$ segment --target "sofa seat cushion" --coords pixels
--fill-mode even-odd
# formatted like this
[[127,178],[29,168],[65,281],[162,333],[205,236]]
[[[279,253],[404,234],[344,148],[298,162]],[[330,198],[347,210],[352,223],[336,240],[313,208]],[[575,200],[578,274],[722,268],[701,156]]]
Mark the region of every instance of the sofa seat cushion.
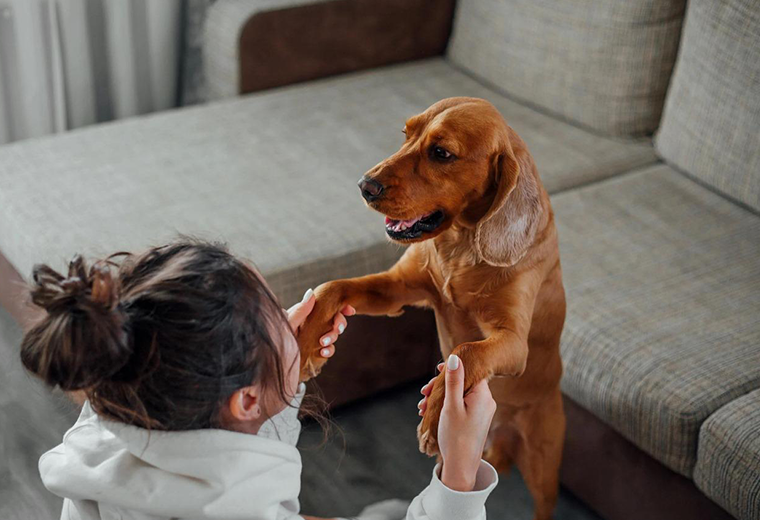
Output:
[[565,368],[562,388],[569,396],[668,467],[690,478],[696,461],[698,433],[702,422],[719,408],[760,385],[760,217],[693,182],[664,164],[556,196],[553,202],[558,225],[565,286],[567,290],[568,316],[561,344]]
[[356,185],[362,174],[401,146],[404,120],[442,98],[458,95],[480,96],[494,101],[530,145],[549,189],[555,190],[607,177],[656,160],[650,143],[631,144],[598,137],[552,119],[491,92],[440,58],[351,75],[216,103],[112,123],[0,148],[0,250],[23,275],[29,275],[35,262],[61,263],[76,252],[100,256],[119,250],[139,250],[183,233],[227,241],[235,252],[255,260],[285,305],[299,300],[305,289],[332,278],[359,275],[388,268],[400,254],[400,248],[387,244],[382,215],[365,208]]
[[754,520],[760,517],[760,388],[729,403],[710,416],[704,423],[700,431],[697,461],[694,473],[694,479],[698,487],[708,496],[740,520]]
[[732,197],[760,211],[760,7],[757,0],[690,0],[688,12],[684,26],[680,53],[668,94],[661,127],[656,140],[658,150],[665,160]]
[[686,0],[458,0],[449,55],[460,66],[510,94],[577,123],[607,134],[624,135],[651,134],[657,127],[676,56]]

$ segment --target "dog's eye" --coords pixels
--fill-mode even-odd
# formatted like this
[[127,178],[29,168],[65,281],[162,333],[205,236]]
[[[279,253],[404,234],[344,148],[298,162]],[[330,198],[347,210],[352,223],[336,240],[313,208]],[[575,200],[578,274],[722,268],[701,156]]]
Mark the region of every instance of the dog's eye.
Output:
[[450,152],[443,148],[439,146],[433,146],[432,153],[435,158],[442,160],[448,160],[454,157]]

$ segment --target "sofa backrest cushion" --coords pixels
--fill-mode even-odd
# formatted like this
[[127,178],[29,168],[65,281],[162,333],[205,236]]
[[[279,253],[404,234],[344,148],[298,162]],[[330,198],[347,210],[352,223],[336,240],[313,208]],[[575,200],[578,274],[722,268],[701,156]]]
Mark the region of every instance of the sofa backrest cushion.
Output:
[[669,163],[756,210],[760,210],[760,5],[757,0],[690,0],[677,65],[667,98],[661,127],[656,138],[657,152]]
[[599,132],[627,136],[652,134],[657,128],[669,80],[676,57],[686,0],[458,0],[448,56],[454,63],[509,95]]

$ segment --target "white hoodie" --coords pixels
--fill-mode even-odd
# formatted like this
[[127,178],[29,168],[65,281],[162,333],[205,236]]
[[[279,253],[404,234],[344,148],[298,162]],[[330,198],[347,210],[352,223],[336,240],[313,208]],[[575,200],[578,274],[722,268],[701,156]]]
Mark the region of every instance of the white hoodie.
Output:
[[[86,402],[78,420],[65,435],[62,444],[42,455],[39,466],[43,482],[48,490],[65,499],[61,516],[61,520],[138,520],[180,518],[185,519],[300,520],[298,496],[300,492],[301,458],[296,446],[299,428],[293,427],[287,432],[288,415],[294,415],[293,409],[285,409],[285,419],[280,417],[257,435],[214,429],[173,432],[151,431],[100,418]],[[475,491],[467,493],[455,492],[445,487],[437,477],[438,466],[434,471],[431,483],[409,506],[406,520],[486,520],[484,502],[498,481],[495,470],[484,461],[479,471]],[[269,438],[282,431],[286,428],[284,441]]]

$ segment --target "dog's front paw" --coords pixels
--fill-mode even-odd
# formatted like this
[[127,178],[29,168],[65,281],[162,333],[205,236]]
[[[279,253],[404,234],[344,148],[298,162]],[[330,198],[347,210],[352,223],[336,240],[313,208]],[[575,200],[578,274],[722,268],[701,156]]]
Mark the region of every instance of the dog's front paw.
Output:
[[319,374],[327,359],[320,354],[321,349],[327,346],[320,343],[321,338],[332,330],[335,316],[344,306],[342,290],[340,281],[324,283],[315,290],[316,301],[313,309],[298,331],[297,336],[301,358],[300,375],[300,381],[306,381]]
[[434,434],[435,429],[423,429],[425,428],[421,422],[418,426],[417,430],[419,445],[419,451],[431,457],[439,454],[439,448],[437,440],[437,434]]
[[444,374],[439,374],[433,382],[433,387],[426,401],[426,409],[422,420],[418,426],[418,438],[420,451],[430,456],[434,456],[439,454],[438,436],[439,423],[444,401],[445,391],[445,385]]
[[326,360],[320,353],[321,348],[320,339],[329,327],[329,323],[317,316],[313,318],[310,317],[301,328],[297,339],[301,356],[300,381],[306,381],[314,377],[319,374]]

